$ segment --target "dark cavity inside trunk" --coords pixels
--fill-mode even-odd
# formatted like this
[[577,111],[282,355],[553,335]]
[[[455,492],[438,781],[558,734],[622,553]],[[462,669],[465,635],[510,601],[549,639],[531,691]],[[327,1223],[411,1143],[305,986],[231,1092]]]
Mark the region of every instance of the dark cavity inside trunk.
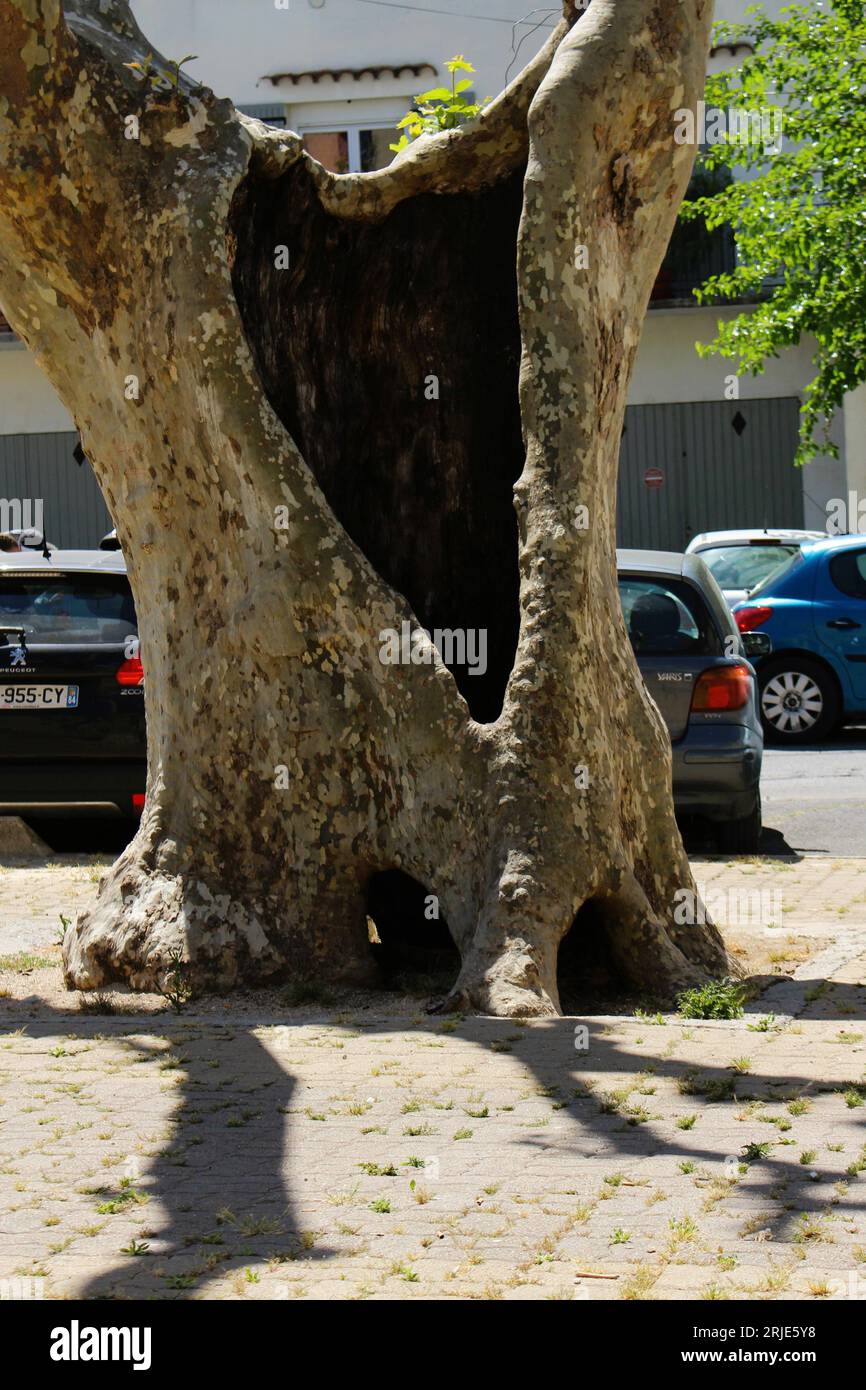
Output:
[[[516,648],[519,624],[517,534],[511,491],[524,462],[518,396],[520,348],[515,247],[522,202],[523,169],[482,192],[451,195],[425,194],[406,200],[379,222],[342,220],[323,210],[303,160],[275,181],[249,176],[236,195],[229,224],[234,290],[266,395],[314,474],[337,518],[382,577],[407,598],[424,628],[486,630],[487,670],[473,674],[467,665],[448,663],[474,718],[488,722],[498,717]],[[288,247],[289,269],[275,268],[278,247]]]
[[367,911],[374,928],[372,952],[387,987],[405,988],[409,993],[446,993],[453,985],[460,970],[460,956],[444,917],[430,917],[431,901],[430,889],[402,871],[392,869],[373,874],[367,886]]

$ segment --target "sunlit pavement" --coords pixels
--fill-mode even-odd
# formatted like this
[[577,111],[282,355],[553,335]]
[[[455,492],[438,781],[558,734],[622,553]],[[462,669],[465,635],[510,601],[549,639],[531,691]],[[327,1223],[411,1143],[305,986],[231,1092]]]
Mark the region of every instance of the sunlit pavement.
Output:
[[99,865],[8,868],[0,876],[0,1027],[0,1290],[41,1289],[47,1298],[67,1295],[176,1298],[621,1298],[862,1299],[866,1290],[866,1156],[862,1120],[866,1095],[866,867],[856,860],[811,858],[729,861],[695,859],[696,875],[713,910],[737,919],[725,931],[735,951],[791,978],[768,988],[739,1020],[710,1022],[653,1014],[539,1021],[430,1018],[419,1000],[376,998],[290,1008],[249,996],[170,1012],[153,996],[132,1016],[116,994],[82,1000],[61,990],[56,943],[25,959],[21,923],[31,922],[36,947],[60,903],[81,909],[95,892]]

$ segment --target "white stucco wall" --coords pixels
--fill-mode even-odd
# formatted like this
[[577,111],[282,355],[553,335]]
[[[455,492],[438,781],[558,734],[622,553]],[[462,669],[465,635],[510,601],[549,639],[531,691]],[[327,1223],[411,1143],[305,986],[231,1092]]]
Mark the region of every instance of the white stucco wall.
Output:
[[[315,82],[274,86],[261,80],[266,74],[342,67],[430,62],[444,75],[443,60],[460,51],[477,67],[476,90],[480,98],[495,94],[544,41],[556,17],[542,14],[514,26],[524,9],[505,0],[472,0],[472,19],[457,13],[459,0],[435,0],[435,8],[453,13],[434,14],[389,0],[289,0],[287,9],[277,7],[276,0],[131,0],[143,31],[168,58],[198,54],[186,70],[218,92],[245,106],[281,102],[288,104],[290,122],[299,127],[351,120],[383,121],[405,112],[413,93],[437,82],[432,76]],[[717,358],[699,359],[694,349],[695,340],[710,340],[719,310],[658,310],[648,314],[629,398],[632,404],[721,400],[730,365]],[[72,420],[24,348],[0,344],[0,435],[72,429]],[[741,398],[799,396],[810,374],[810,348],[805,344],[770,362],[764,375],[740,380]],[[866,386],[852,396],[836,424],[836,435],[845,446],[849,470],[848,484],[866,493]],[[841,465],[829,461],[813,464],[804,475],[805,495],[825,499],[844,487]],[[747,0],[716,0],[716,19],[742,18]],[[713,68],[730,65],[731,55],[720,54],[710,62]],[[766,9],[778,12],[783,0],[768,0]],[[511,50],[519,45],[516,62]]]
[[[132,8],[145,33],[167,57],[176,58],[191,52],[199,57],[185,69],[220,95],[230,96],[238,105],[275,100],[275,88],[259,80],[268,73],[337,67],[430,62],[443,74],[442,62],[457,53],[464,53],[476,67],[479,96],[493,96],[502,88],[512,55],[512,27],[526,10],[505,0],[475,0],[467,7],[454,0],[439,0],[428,8],[455,11],[450,14],[425,13],[420,0],[419,7],[368,0],[325,0],[315,8],[308,0],[289,0],[289,9],[277,9],[275,0],[133,0]],[[556,9],[553,5],[551,19],[538,15],[518,27],[515,43],[523,39],[515,72],[540,45],[555,23]],[[401,98],[436,83],[425,78],[417,89],[412,79],[398,92]],[[376,94],[377,83],[366,83],[355,88],[358,99]],[[286,85],[277,98],[292,101],[292,88]],[[468,18],[456,12],[466,8],[480,18]]]
[[19,342],[1,342],[0,347],[0,435],[54,432],[75,429],[71,417],[57,396],[53,388],[23,344]]

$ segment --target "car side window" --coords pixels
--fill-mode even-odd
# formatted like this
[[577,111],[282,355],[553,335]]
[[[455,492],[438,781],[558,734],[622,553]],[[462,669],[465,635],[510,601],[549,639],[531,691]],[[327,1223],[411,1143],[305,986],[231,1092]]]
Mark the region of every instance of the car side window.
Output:
[[619,576],[619,588],[624,617],[634,651],[639,656],[717,654],[718,639],[698,594],[687,584],[679,580],[663,581],[633,576]]
[[849,550],[832,557],[829,568],[831,580],[837,589],[847,596],[859,599],[866,599],[866,549],[858,551]]

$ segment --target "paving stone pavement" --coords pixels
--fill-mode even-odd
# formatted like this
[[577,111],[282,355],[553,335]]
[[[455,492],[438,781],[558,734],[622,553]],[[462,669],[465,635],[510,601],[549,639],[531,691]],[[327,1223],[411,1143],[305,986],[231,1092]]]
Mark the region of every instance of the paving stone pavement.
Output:
[[62,915],[71,921],[94,900],[100,877],[113,860],[110,855],[78,856],[56,855],[45,863],[24,863],[0,858],[0,953],[5,955],[20,951],[36,951],[57,941]]
[[[801,933],[811,927],[821,939],[792,982],[773,985],[741,1021],[688,1023],[671,1014],[534,1021],[430,1018],[415,1004],[390,1014],[381,1007],[216,1010],[87,1016],[70,996],[0,1000],[0,1298],[37,1286],[46,1297],[288,1299],[503,1298],[507,1299],[866,1298],[866,1026],[866,906],[866,867],[825,876],[820,909],[808,907],[826,865],[807,860],[783,872]],[[700,864],[699,875],[718,887],[740,885],[744,866]],[[588,1028],[588,1050],[578,1051],[579,1025]],[[756,865],[760,884],[781,871]],[[0,917],[0,953],[8,950]]]

